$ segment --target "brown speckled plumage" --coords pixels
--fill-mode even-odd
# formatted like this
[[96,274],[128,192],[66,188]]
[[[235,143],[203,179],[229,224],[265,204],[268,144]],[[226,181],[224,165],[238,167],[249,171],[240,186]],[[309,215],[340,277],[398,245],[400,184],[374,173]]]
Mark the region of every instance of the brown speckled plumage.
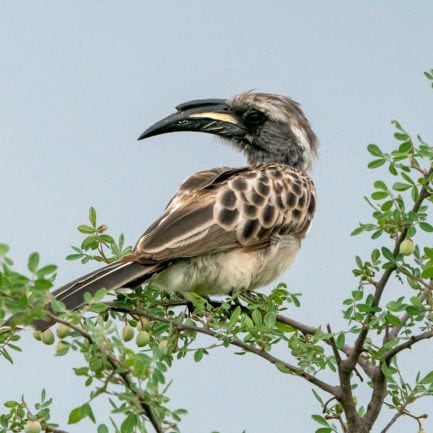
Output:
[[283,235],[291,235],[301,239],[305,234],[313,217],[315,194],[314,186],[310,178],[303,172],[283,164],[267,163],[237,170],[222,168],[198,173],[185,180],[159,220],[137,242],[133,256],[134,260],[146,262],[150,260],[161,261],[212,253],[259,244],[266,245],[270,243],[272,237]]

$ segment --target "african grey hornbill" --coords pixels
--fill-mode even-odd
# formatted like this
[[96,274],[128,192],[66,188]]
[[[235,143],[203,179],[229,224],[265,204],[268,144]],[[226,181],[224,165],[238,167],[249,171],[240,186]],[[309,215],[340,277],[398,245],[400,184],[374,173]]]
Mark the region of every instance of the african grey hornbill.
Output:
[[[178,105],[177,112],[149,127],[138,139],[175,131],[197,131],[215,134],[229,141],[247,156],[248,166],[240,168],[220,167],[196,173],[184,181],[160,218],[153,223],[138,241],[132,253],[120,260],[84,276],[54,291],[52,295],[72,310],[84,304],[84,292],[95,293],[99,288],[113,289],[121,287],[134,287],[149,280],[163,290],[175,292],[195,292],[202,295],[223,294],[236,290],[251,290],[271,282],[291,264],[310,225],[315,209],[315,188],[308,174],[317,146],[316,137],[298,104],[289,98],[272,94],[246,92],[227,100],[219,99],[197,100]],[[47,322],[37,322],[36,326],[40,328],[48,327]]]

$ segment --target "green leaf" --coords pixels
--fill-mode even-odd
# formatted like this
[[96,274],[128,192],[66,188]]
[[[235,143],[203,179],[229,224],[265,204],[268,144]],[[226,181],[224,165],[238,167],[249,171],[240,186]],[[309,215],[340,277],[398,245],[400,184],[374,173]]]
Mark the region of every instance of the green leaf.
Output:
[[365,227],[364,226],[360,226],[358,227],[351,232],[351,236],[353,236],[357,235],[361,233],[365,230]]
[[97,313],[102,313],[106,311],[110,308],[108,305],[99,303],[101,304],[92,304],[89,308],[90,311]]
[[68,420],[68,424],[73,424],[77,423],[83,419],[87,417],[89,417],[95,423],[95,419],[91,408],[89,404],[90,403],[86,403],[74,409],[70,412]]
[[420,222],[419,224],[420,228],[426,232],[433,232],[433,226],[430,224],[426,222]]
[[389,172],[393,175],[396,176],[398,173],[396,167],[395,169],[395,164],[390,164],[389,168]]
[[382,235],[383,231],[384,230],[378,230],[374,232],[371,236],[372,239],[376,239],[380,237]]
[[45,276],[49,274],[51,274],[57,271],[57,266],[55,265],[46,265],[38,270],[37,272],[38,276]]
[[377,168],[385,164],[386,160],[384,159],[377,159],[372,161],[368,164],[368,168],[372,169],[373,168]]
[[375,188],[383,191],[387,191],[388,189],[386,184],[382,181],[379,180],[374,182],[374,186]]
[[383,155],[383,154],[379,147],[375,144],[369,144],[367,147],[368,152],[374,156],[378,156],[379,157]]
[[329,423],[323,416],[319,415],[311,415],[312,419],[321,425],[328,427],[329,427]]
[[382,255],[387,259],[392,262],[396,261],[395,260],[394,256],[391,250],[385,247],[382,247],[381,252],[382,250]]
[[337,337],[336,340],[336,345],[338,349],[342,349],[345,343],[345,334],[341,332]]
[[39,263],[40,257],[39,259],[39,255],[36,251],[29,256],[28,263],[28,268],[30,272],[35,273],[37,272],[37,270]]
[[227,328],[232,328],[237,322],[241,314],[241,310],[240,306],[237,306],[232,313],[230,317],[230,319],[227,325],[229,327]]
[[431,371],[419,382],[422,384],[433,384],[433,371]]
[[103,288],[100,289],[99,288],[95,294],[94,294],[93,298],[93,302],[100,302],[105,298],[107,294],[107,290]]
[[126,418],[121,425],[120,430],[121,433],[133,433],[134,430],[137,424],[137,415],[130,413]]
[[267,312],[264,317],[264,323],[266,327],[271,329],[275,326],[276,320],[276,314],[273,312]]
[[412,187],[411,186],[411,185],[400,182],[395,182],[393,186],[393,189],[397,191],[405,191]]
[[262,316],[259,310],[255,309],[252,313],[252,318],[254,322],[257,326],[261,326],[262,324]]
[[92,234],[96,231],[95,230],[94,228],[87,225],[79,225],[77,228],[79,232],[83,233],[84,234]]
[[361,290],[354,290],[356,291],[352,291],[352,296],[355,301],[360,301],[363,297],[363,291]]
[[278,362],[275,364],[279,371],[286,374],[293,374],[293,372],[282,363],[280,362]]
[[380,251],[378,249],[374,249],[371,254],[371,258],[373,263],[377,262],[379,260],[380,256]]
[[393,205],[393,201],[391,200],[387,200],[389,201],[384,202],[381,207],[381,209],[383,212],[387,212],[391,209]]
[[194,361],[196,362],[200,362],[203,357],[204,353],[204,351],[201,347],[194,352]]
[[100,424],[97,429],[97,433],[109,433],[109,431],[108,427],[104,424]]
[[0,243],[0,256],[2,256],[6,255],[9,251],[9,246],[5,244]]
[[428,267],[424,269],[421,275],[422,278],[433,278],[433,267]]
[[399,147],[399,152],[404,153],[409,153],[412,149],[412,143],[409,141],[404,141]]
[[381,200],[387,197],[388,197],[388,192],[382,191],[376,191],[372,193],[371,197],[375,200]]
[[110,236],[106,234],[102,234],[104,235],[99,235],[99,237],[100,241],[105,243],[108,244],[113,244],[115,242],[113,238]]
[[399,317],[389,313],[388,312],[385,316],[385,319],[388,324],[392,326],[400,326],[402,322],[401,321]]
[[403,141],[407,139],[408,138],[407,134],[396,132],[395,134],[394,132],[394,137],[398,140]]
[[51,308],[52,308],[55,313],[62,313],[66,311],[66,308],[64,303],[58,300],[53,298],[50,303]]
[[96,227],[96,210],[92,207],[90,207],[89,210],[89,220],[93,227]]
[[66,257],[66,260],[72,261],[73,260],[81,259],[83,256],[83,254],[71,254]]

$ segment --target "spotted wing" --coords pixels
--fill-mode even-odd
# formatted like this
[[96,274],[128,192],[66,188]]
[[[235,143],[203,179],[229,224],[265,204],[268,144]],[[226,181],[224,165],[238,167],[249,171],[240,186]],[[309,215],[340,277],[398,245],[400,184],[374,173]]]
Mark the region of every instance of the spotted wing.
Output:
[[283,164],[262,164],[252,168],[236,169],[222,168],[199,173],[186,180],[163,214],[138,241],[134,254],[136,260],[169,260],[182,257],[190,257],[243,247],[267,246],[274,236],[292,236],[303,237],[310,224],[315,208],[315,190],[311,179],[304,173]]

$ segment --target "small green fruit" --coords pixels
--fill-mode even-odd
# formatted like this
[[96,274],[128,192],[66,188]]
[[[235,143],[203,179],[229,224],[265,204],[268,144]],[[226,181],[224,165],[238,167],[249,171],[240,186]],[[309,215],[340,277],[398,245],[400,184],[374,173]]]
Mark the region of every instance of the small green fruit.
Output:
[[137,324],[137,328],[141,331],[143,330],[147,330],[151,328],[151,323],[147,318],[143,317],[141,317]]
[[136,345],[139,347],[143,347],[148,344],[150,340],[150,336],[148,332],[144,330],[139,332],[138,333],[136,339]]
[[405,241],[404,239],[400,245],[400,246],[399,250],[401,254],[406,255],[412,255],[415,250],[415,246],[414,242],[410,239],[406,238]]
[[127,342],[131,341],[134,337],[134,328],[128,325],[125,325],[122,331],[122,337],[125,342]]
[[168,341],[166,340],[161,340],[159,343],[159,348],[163,354],[167,354],[168,352]]
[[37,330],[33,331],[33,336],[35,340],[40,341],[41,341],[41,333],[42,335],[41,331]]
[[59,338],[64,338],[68,336],[70,332],[70,327],[62,323],[61,323],[57,326],[56,333]]
[[70,346],[68,344],[61,340],[59,340],[56,346],[56,354],[57,356],[61,356],[65,355],[68,351]]
[[52,345],[54,343],[55,339],[55,337],[53,333],[50,329],[46,329],[48,330],[43,331],[41,335],[41,340],[44,344],[48,345]]
[[36,420],[31,420],[27,421],[24,427],[24,429],[25,433],[39,433],[43,430],[42,429],[40,422]]

